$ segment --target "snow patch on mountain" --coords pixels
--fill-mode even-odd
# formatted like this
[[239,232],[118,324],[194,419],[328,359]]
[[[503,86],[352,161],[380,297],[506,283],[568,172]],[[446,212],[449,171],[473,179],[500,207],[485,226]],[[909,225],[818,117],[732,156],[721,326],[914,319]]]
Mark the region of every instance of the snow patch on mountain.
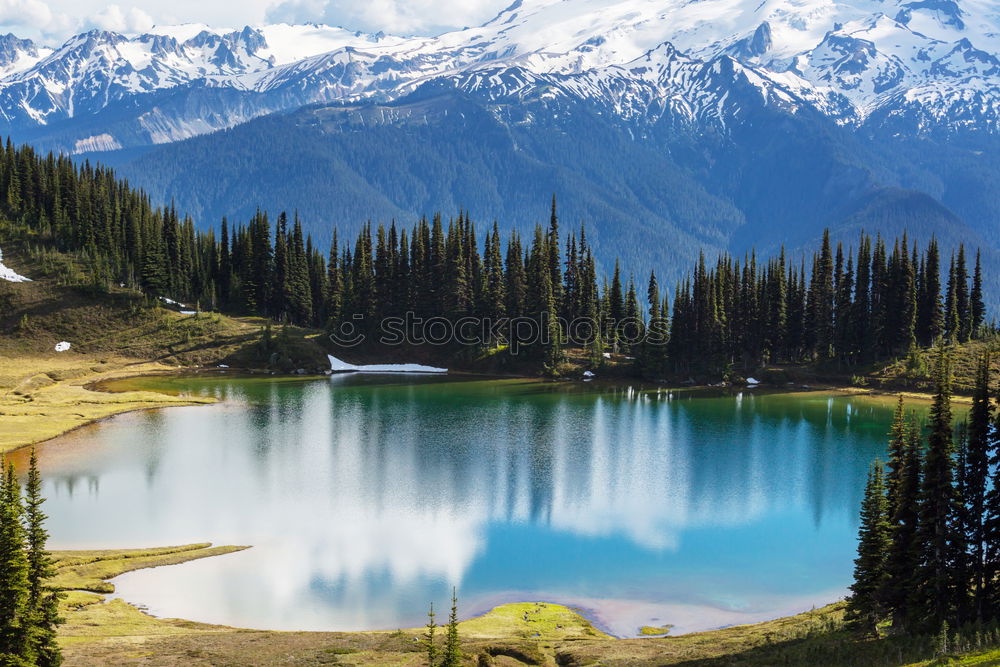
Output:
[[74,145],[74,152],[78,153],[96,151],[112,151],[122,148],[122,144],[110,134],[106,133],[98,135],[93,135],[76,141]]
[[0,251],[0,280],[4,280],[10,282],[30,282],[30,279],[17,273],[12,269],[6,266],[3,262],[3,258],[2,251]]

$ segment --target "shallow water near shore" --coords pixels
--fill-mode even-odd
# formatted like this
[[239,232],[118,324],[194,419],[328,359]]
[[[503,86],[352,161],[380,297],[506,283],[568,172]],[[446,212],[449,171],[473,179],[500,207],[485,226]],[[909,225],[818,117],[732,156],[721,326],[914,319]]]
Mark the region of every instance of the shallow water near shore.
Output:
[[508,601],[543,600],[579,606],[601,627],[618,636],[634,636],[641,625],[674,625],[675,633],[762,620],[809,609],[842,598],[850,582],[859,504],[868,464],[882,453],[894,403],[891,398],[818,392],[770,393],[758,389],[716,394],[616,385],[432,377],[343,375],[320,379],[293,379],[175,376],[118,381],[109,388],[155,388],[222,399],[218,404],[121,415],[39,446],[53,547],[144,547],[207,541],[255,547],[232,555],[124,575],[115,580],[118,595],[159,615],[254,628],[316,630],[396,629],[423,625],[428,603],[445,610],[452,586],[457,587],[463,618]]

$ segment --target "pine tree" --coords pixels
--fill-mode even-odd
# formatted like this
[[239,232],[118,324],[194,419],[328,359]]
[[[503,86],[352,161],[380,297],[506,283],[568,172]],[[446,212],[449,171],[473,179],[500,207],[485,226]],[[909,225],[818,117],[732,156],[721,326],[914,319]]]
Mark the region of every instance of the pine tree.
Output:
[[870,291],[871,253],[870,238],[862,234],[857,255],[857,272],[855,284],[855,292],[852,310],[852,324],[851,347],[857,356],[866,362],[869,347],[867,342],[870,338],[871,328],[871,298]]
[[618,331],[625,317],[625,306],[623,290],[621,279],[619,262],[616,259],[610,290],[608,293],[609,307],[608,313],[609,319],[609,324],[608,328],[605,332],[605,337],[610,343],[614,351],[618,353],[619,339]]
[[891,542],[887,557],[884,601],[892,617],[893,630],[900,633],[909,625],[915,612],[912,604],[920,559],[920,549],[918,537],[921,479],[921,443],[918,426],[912,418],[903,427],[903,450],[893,447],[890,451],[892,455],[898,457],[899,461],[890,461],[891,470],[897,470],[895,487],[890,487],[894,506],[891,510]]
[[888,514],[890,518],[894,517],[898,508],[900,491],[905,473],[905,456],[907,445],[908,429],[903,396],[899,395],[889,434],[888,456],[886,480],[888,508]]
[[522,317],[525,313],[526,285],[526,278],[524,269],[522,249],[520,237],[517,233],[513,232],[508,243],[505,266],[505,281],[506,313],[509,318],[514,319]]
[[279,321],[284,321],[287,313],[290,300],[290,265],[288,245],[287,216],[285,212],[280,212],[276,225],[273,255],[273,274],[270,287],[271,291],[268,309],[269,315]]
[[552,195],[550,222],[547,241],[549,252],[548,262],[550,274],[550,281],[553,299],[557,310],[561,309],[564,296],[562,290],[562,273],[560,267],[560,253],[559,230],[555,193]]
[[21,492],[13,464],[8,464],[3,476],[3,484],[0,490],[0,664],[31,665],[34,657],[30,650],[31,618],[29,603],[30,586],[29,577],[29,565],[26,548],[26,538],[22,524],[24,509],[22,503]]
[[807,327],[809,338],[812,342],[812,354],[819,359],[829,359],[833,351],[834,333],[834,282],[833,284],[834,268],[830,241],[829,230],[824,230],[822,245],[819,255],[815,258],[809,295]]
[[447,629],[446,640],[441,662],[439,667],[459,667],[462,661],[460,641],[458,629],[457,596],[455,589],[453,587],[452,604]]
[[878,623],[885,617],[887,609],[883,596],[887,577],[887,556],[890,545],[890,526],[888,516],[888,502],[886,497],[881,464],[877,459],[870,469],[861,510],[861,522],[858,535],[858,555],[855,561],[854,582],[851,587],[852,595],[848,601],[846,617],[852,626],[864,635],[878,636]]
[[45,499],[41,494],[41,481],[35,449],[31,450],[27,483],[25,487],[25,516],[29,590],[27,602],[33,630],[30,637],[31,647],[30,651],[34,656],[39,667],[54,667],[62,663],[61,651],[56,639],[56,626],[62,621],[58,616],[58,593],[47,588],[46,583],[55,573],[51,558],[46,549],[48,534],[44,527],[46,516],[42,509]]
[[950,617],[956,606],[956,588],[952,568],[956,561],[955,545],[960,540],[956,532],[957,496],[955,487],[954,448],[952,429],[951,394],[951,371],[949,355],[945,346],[939,345],[936,353],[935,374],[935,395],[930,409],[928,443],[923,469],[918,538],[922,548],[918,591],[925,629],[934,629]]
[[437,626],[435,620],[435,614],[432,602],[428,612],[428,620],[426,627],[424,638],[424,644],[427,657],[428,667],[437,667],[438,663],[437,657],[438,651],[435,641],[435,637]]
[[936,240],[932,239],[928,246],[922,288],[922,295],[918,329],[918,339],[921,345],[930,345],[940,336],[944,333],[944,316],[941,300],[940,271],[940,259],[938,247]]
[[966,507],[965,538],[970,548],[969,555],[971,570],[974,620],[984,620],[985,608],[990,595],[987,586],[992,586],[992,579],[987,569],[986,499],[989,473],[989,459],[996,446],[993,424],[994,418],[989,385],[990,354],[984,354],[979,361],[972,404],[969,414],[965,452],[962,490],[963,494],[962,500]]
[[955,272],[955,304],[958,323],[957,334],[959,342],[967,342],[970,338],[972,330],[972,320],[969,299],[970,295],[968,287],[968,275],[964,245],[960,244],[956,261]]
[[970,293],[970,319],[971,337],[979,337],[985,318],[985,305],[983,301],[983,290],[980,251],[977,249],[972,285]]
[[949,277],[947,285],[947,292],[945,304],[944,335],[949,342],[953,343],[957,341],[959,334],[960,323],[958,306],[957,289],[957,275],[954,257],[952,257],[949,270]]

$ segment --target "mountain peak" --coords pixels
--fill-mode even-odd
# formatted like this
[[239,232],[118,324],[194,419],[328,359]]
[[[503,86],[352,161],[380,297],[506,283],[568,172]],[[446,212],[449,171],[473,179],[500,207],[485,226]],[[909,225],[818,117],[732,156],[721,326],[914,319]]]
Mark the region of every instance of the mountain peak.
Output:
[[[75,36],[54,54],[11,36],[0,39],[0,115],[13,131],[101,112],[124,101],[137,114],[155,104],[142,96],[167,89],[224,91],[241,100],[225,110],[208,109],[204,115],[165,131],[155,130],[156,142],[219,129],[254,116],[306,104],[366,100],[385,102],[405,96],[430,80],[474,73],[463,80],[480,91],[496,85],[496,97],[534,93],[530,88],[548,86],[552,94],[593,100],[630,119],[656,117],[651,110],[673,105],[691,119],[719,93],[719,76],[755,89],[770,103],[810,105],[845,125],[883,117],[901,104],[928,106],[927,114],[946,122],[943,109],[969,108],[987,91],[1000,91],[1000,50],[996,46],[1000,17],[980,3],[959,4],[953,0],[729,0],[724,4],[690,0],[515,0],[484,25],[425,38],[370,34],[330,26],[277,24],[220,29],[198,24],[155,27],[137,38],[96,30]],[[149,116],[144,116],[137,135],[148,136]]]

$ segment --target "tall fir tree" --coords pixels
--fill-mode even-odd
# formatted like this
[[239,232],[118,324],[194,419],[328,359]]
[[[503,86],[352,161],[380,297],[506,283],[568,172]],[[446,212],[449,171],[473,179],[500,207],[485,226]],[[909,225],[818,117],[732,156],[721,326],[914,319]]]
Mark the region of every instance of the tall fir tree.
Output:
[[440,667],[460,667],[462,660],[462,653],[458,626],[457,593],[453,587],[452,604],[447,629],[444,648],[440,665]]
[[990,460],[996,449],[993,408],[990,389],[990,354],[984,354],[979,361],[976,373],[975,386],[968,418],[968,424],[963,461],[964,465],[962,491],[962,501],[965,506],[965,539],[969,547],[970,576],[972,580],[973,620],[984,621],[994,579],[989,572],[987,560],[987,548],[986,505],[989,480]]
[[918,537],[922,550],[919,572],[918,600],[926,630],[935,630],[952,617],[958,595],[952,569],[959,557],[955,550],[960,538],[957,532],[958,501],[955,484],[955,452],[952,429],[951,392],[951,365],[949,351],[943,344],[936,349],[935,372],[935,392],[929,416],[927,452],[924,459]]
[[23,519],[24,511],[20,487],[13,464],[8,464],[3,472],[3,483],[0,489],[0,664],[21,665],[31,665],[34,661],[31,643],[32,619],[29,603],[30,585],[30,566],[28,560]]
[[438,648],[436,642],[436,635],[437,625],[435,620],[436,616],[434,609],[433,604],[431,602],[428,613],[428,621],[426,625],[423,642],[427,658],[428,667],[438,667]]
[[920,560],[919,528],[920,498],[922,474],[921,440],[918,426],[912,417],[898,426],[902,436],[902,448],[890,447],[890,455],[899,459],[890,463],[890,470],[897,471],[895,485],[889,487],[891,495],[887,495],[887,500],[894,506],[890,508],[891,540],[887,557],[884,601],[891,615],[894,632],[901,632],[913,624],[917,612],[914,603],[914,592],[917,588]]
[[983,284],[980,251],[977,249],[972,285],[970,292],[970,335],[973,337],[978,337],[985,321],[986,308],[983,299]]
[[890,544],[890,525],[888,515],[888,507],[881,463],[876,459],[869,472],[861,512],[861,523],[859,529],[858,555],[855,561],[854,582],[851,587],[852,594],[848,601],[846,617],[851,625],[866,636],[878,636],[878,625],[887,614],[887,606],[884,597],[886,582],[888,578],[887,560]]

